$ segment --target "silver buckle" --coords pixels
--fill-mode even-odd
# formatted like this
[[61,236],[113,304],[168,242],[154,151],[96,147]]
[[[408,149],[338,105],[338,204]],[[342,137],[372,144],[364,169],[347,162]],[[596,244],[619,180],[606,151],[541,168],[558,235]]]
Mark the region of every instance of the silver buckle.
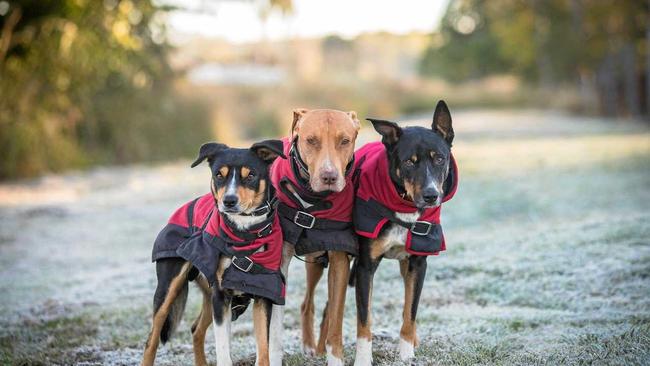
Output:
[[[294,217],[294,223],[299,226],[303,228],[310,229],[314,226],[316,219],[314,216],[308,213],[301,211],[297,211]],[[311,219],[310,223],[306,225],[299,223],[298,221],[301,217],[305,217]]]
[[[272,223],[268,223],[268,224],[257,232],[258,239],[260,237],[262,237],[268,235],[270,235],[273,231],[272,227]],[[268,228],[269,230],[266,234],[265,232]]]
[[260,207],[256,209],[252,212],[252,215],[256,216],[260,216],[268,214],[271,210],[270,206],[268,203],[264,206]]
[[[411,226],[410,230],[413,234],[421,236],[425,236],[429,234],[433,225],[429,222],[425,221],[415,221]],[[423,231],[417,231],[418,224],[419,225],[425,225],[426,229],[423,233]]]
[[234,261],[233,259],[232,261],[232,265],[233,265],[240,270],[244,272],[249,272],[253,266],[254,262],[247,256],[242,257],[244,258],[249,261],[249,264],[247,268],[245,269],[241,267],[237,264],[237,260],[241,258],[241,257],[235,257]]

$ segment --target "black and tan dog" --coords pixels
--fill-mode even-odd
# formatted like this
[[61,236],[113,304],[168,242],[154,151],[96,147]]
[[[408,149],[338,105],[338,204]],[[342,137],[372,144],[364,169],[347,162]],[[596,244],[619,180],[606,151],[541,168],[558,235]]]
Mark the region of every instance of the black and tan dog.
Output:
[[158,282],[154,298],[154,311],[152,329],[143,355],[142,365],[153,365],[159,341],[166,342],[181,320],[187,297],[189,281],[195,281],[203,293],[203,306],[200,314],[192,326],[195,360],[196,365],[207,365],[204,349],[205,333],[211,322],[214,322],[218,366],[232,365],[230,353],[230,322],[238,317],[253,299],[253,319],[257,349],[256,365],[269,365],[268,341],[272,304],[284,305],[284,279],[280,271],[283,241],[279,220],[273,204],[274,192],[268,173],[270,164],[279,156],[283,156],[281,140],[269,140],[254,144],[250,149],[234,149],[222,144],[208,143],[203,145],[193,167],[207,159],[210,166],[212,182],[210,186],[212,192],[187,203],[175,212],[156,240],[153,252]]
[[405,290],[402,327],[400,332],[399,353],[401,359],[406,360],[414,356],[414,348],[418,343],[415,320],[427,267],[427,256],[437,254],[446,248],[440,224],[440,205],[455,195],[458,179],[457,167],[450,151],[454,135],[450,113],[445,103],[440,101],[436,107],[431,128],[415,127],[402,128],[390,121],[370,119],[376,131],[382,135],[382,142],[369,143],[355,153],[355,182],[357,188],[354,211],[355,230],[359,235],[359,254],[355,262],[350,282],[356,287],[357,323],[357,343],[355,365],[372,365],[371,304],[373,276],[382,258],[398,259]]

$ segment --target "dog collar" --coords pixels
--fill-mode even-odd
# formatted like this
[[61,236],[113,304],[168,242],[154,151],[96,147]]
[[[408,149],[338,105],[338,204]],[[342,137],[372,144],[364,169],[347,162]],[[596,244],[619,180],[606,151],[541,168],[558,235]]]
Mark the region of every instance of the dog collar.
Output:
[[[226,242],[241,245],[269,235],[273,232],[274,215],[270,215],[263,221],[250,227],[245,230],[238,229],[231,219],[224,215],[219,213],[225,227],[220,227],[220,238]],[[226,229],[232,233],[235,237],[244,242],[238,242],[231,239],[224,229]]]

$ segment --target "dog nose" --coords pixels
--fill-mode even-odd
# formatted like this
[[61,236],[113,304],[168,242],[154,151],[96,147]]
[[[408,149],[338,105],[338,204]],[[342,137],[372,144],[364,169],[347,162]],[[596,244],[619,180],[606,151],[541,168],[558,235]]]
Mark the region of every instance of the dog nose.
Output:
[[423,190],[423,194],[422,196],[424,201],[429,204],[434,203],[437,201],[438,197],[438,192],[434,189],[428,188],[430,189],[427,189]]
[[323,184],[330,185],[335,184],[338,178],[338,174],[334,171],[325,171],[327,172],[323,172],[320,174],[320,178]]
[[223,205],[227,208],[232,208],[236,206],[238,202],[238,197],[234,195],[226,195],[223,199]]

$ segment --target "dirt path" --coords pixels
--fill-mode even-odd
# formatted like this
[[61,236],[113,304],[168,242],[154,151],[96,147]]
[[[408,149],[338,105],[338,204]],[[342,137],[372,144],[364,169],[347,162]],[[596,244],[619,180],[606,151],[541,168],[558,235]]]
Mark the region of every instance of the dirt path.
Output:
[[[597,361],[607,363],[642,364],[650,363],[650,148],[650,129],[631,123],[615,123],[542,112],[497,112],[475,111],[455,114],[456,138],[454,149],[462,173],[459,194],[443,209],[448,252],[431,259],[420,310],[418,332],[423,344],[416,352],[416,364],[567,363]],[[173,209],[181,203],[208,190],[208,171],[203,167],[190,170],[188,161],[152,167],[105,168],[0,186],[0,292],[0,364],[93,364],[130,365],[138,363],[150,322],[151,300],[155,285],[154,268],[150,261],[151,243]],[[385,260],[375,280],[375,362],[384,365],[394,364],[403,292],[397,264]],[[303,359],[299,351],[299,306],[304,288],[304,269],[296,260],[291,267],[287,309],[287,360],[290,365],[323,364],[324,359]],[[200,307],[198,291],[191,290],[187,313],[176,338],[159,352],[160,365],[192,365],[189,326]],[[249,359],[253,352],[250,313],[234,325],[233,359]],[[355,336],[354,293],[349,290],[344,328],[347,362],[352,362]],[[363,130],[362,141],[376,138],[373,130]],[[216,360],[210,334],[208,350],[210,360]],[[325,299],[325,283],[318,288],[318,299]],[[413,119],[410,123],[428,123],[429,117]]]

